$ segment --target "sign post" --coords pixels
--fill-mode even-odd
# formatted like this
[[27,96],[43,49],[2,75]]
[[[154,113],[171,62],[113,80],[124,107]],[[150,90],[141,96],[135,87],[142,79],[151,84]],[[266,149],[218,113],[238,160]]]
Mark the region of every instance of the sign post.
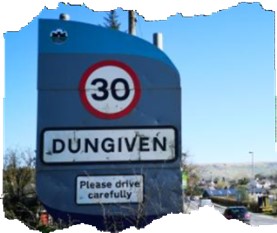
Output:
[[83,23],[59,20],[39,20],[38,77],[38,101],[36,183],[38,197],[52,216],[76,223],[82,222],[93,225],[102,230],[110,230],[112,226],[119,230],[131,226],[141,227],[166,214],[183,212],[181,161],[181,96],[180,79],[177,69],[166,55],[153,45],[141,39],[121,32]]

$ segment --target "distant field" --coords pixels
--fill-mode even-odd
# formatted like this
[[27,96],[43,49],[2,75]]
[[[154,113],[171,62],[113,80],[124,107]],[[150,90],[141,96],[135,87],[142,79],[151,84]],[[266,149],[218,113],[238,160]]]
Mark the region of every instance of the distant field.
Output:
[[[200,177],[205,178],[218,177],[220,178],[224,177],[230,179],[236,179],[246,177],[250,178],[251,174],[251,164],[244,164],[240,163],[236,164],[228,164],[220,163],[218,164],[198,164],[197,166],[199,170],[200,176]],[[268,163],[264,162],[266,163],[255,163],[254,166],[254,174],[259,174],[267,176],[272,175],[276,175],[277,173],[277,162],[275,163]]]

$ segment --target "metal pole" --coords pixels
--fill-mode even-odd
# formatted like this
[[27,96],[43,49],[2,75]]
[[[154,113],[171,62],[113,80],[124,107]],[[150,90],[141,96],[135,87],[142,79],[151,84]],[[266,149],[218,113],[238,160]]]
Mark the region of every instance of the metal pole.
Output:
[[59,19],[62,20],[66,21],[70,20],[70,16],[68,14],[62,13],[61,15],[60,13]]
[[129,21],[128,19],[129,23],[129,34],[134,35],[136,35],[136,30],[135,26],[136,20],[135,15],[135,11],[131,10],[128,11]]
[[153,44],[159,48],[159,49],[163,50],[163,37],[162,33],[154,33],[153,36]]
[[250,181],[251,186],[251,190],[253,193],[253,187],[255,179],[254,176],[254,152],[250,151],[249,154],[251,154],[251,177],[253,181],[251,185],[251,183]]
[[249,154],[251,154],[251,176],[254,181],[254,152],[251,152],[250,150]]

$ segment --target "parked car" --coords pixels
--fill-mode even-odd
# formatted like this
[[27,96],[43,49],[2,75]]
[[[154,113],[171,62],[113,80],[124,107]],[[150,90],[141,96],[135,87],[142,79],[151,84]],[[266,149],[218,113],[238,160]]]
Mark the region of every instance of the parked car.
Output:
[[199,207],[208,206],[212,207],[213,205],[212,201],[210,200],[212,199],[200,199],[199,202]]
[[250,224],[250,218],[251,216],[247,208],[243,206],[233,206],[231,207],[227,207],[224,212],[223,215],[228,219],[236,219],[243,222],[247,224]]

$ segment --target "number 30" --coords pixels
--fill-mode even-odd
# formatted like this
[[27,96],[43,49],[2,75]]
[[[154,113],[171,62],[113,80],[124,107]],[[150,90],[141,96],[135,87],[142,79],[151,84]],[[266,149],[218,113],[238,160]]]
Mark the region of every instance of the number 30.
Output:
[[[91,83],[91,85],[95,86],[95,85],[99,84],[97,88],[97,93],[91,94],[92,98],[98,101],[103,101],[107,99],[108,99],[109,95],[110,94],[111,94],[114,99],[119,101],[123,101],[127,99],[130,94],[130,91],[128,83],[125,79],[120,78],[114,79],[111,83],[110,88],[110,92],[109,94],[109,90],[108,83],[105,79],[101,78],[96,78],[98,79],[94,79]],[[116,89],[118,84],[122,84],[123,85],[123,89]],[[119,92],[122,90],[124,92],[120,95],[119,96]]]

